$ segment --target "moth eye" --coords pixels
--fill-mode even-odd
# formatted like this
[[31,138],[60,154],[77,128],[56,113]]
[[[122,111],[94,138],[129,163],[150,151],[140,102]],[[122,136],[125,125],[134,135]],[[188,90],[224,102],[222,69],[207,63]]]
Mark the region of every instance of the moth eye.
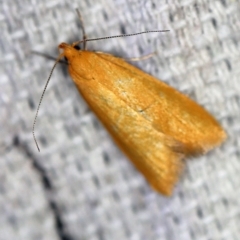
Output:
[[[76,46],[75,44],[74,49],[78,50],[82,49],[77,45]],[[65,61],[69,62],[68,61],[68,59],[64,56]]]
[[78,50],[82,49],[77,45],[76,45],[73,47],[77,50]]

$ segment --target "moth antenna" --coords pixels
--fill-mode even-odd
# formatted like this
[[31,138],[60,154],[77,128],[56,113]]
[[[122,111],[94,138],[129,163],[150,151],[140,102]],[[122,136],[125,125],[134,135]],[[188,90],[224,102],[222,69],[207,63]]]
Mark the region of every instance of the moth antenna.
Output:
[[[56,61],[56,57],[54,57],[50,55],[43,53],[33,50],[32,49],[31,53],[38,55],[51,60],[54,60],[54,63]],[[62,63],[67,65],[69,64],[65,61],[61,60],[59,60],[59,63]]]
[[171,30],[148,30],[150,31],[146,31],[135,33],[129,34],[125,34],[110,36],[98,38],[88,39],[78,41],[73,43],[72,45],[73,47],[79,44],[84,42],[84,41],[86,42],[100,40],[108,39],[113,38],[126,37],[138,35],[143,34],[150,33],[154,33],[158,32],[156,33],[163,32],[168,32]]
[[84,25],[85,27],[84,22],[82,16],[79,10],[80,9],[76,9],[76,11],[80,21],[82,32],[83,38],[82,42],[83,40],[83,49],[86,50],[86,44],[87,36],[85,30],[85,29]]
[[37,120],[38,115],[41,104],[45,93],[48,85],[50,81],[52,74],[56,66],[59,62],[63,56],[63,54],[60,54],[58,58],[56,60],[53,67],[52,68],[49,75],[48,79],[46,83],[42,94],[38,105],[37,110],[35,115],[33,124],[32,128],[32,132],[34,140],[39,152],[40,152],[40,149],[35,136],[35,127]]

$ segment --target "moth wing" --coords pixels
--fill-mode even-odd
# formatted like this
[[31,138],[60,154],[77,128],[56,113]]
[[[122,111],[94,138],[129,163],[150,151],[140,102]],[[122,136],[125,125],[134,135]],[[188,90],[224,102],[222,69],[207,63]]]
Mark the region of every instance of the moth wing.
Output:
[[[133,66],[123,60],[107,54],[84,51],[79,53],[73,50],[75,55],[71,58],[69,50],[67,58],[69,62],[69,72],[75,83],[79,91],[92,109],[108,130],[116,142],[156,190],[166,195],[170,195],[174,186],[178,179],[183,167],[182,158],[185,156],[201,153],[209,149],[218,144],[224,137],[224,132],[213,117],[197,104],[179,92]],[[210,136],[212,131],[221,138],[219,139]],[[203,118],[205,122],[200,119]]]
[[138,113],[131,109],[124,101],[117,99],[119,98],[106,88],[101,87],[101,90],[96,94],[95,92],[95,99],[92,99],[89,94],[83,96],[84,97],[92,109],[107,129],[117,144],[135,165],[138,170],[142,172],[152,187],[159,192],[166,195],[171,195],[173,188],[178,180],[183,167],[182,159],[184,155],[181,151],[183,148],[181,143],[171,137],[168,136],[153,128],[151,122],[148,121]]
[[[78,81],[75,82],[81,94],[97,116],[105,126],[117,144],[134,164],[139,171],[141,171],[152,187],[159,192],[166,195],[170,195],[178,179],[183,167],[182,157],[184,156],[182,143],[176,140],[172,137],[162,133],[157,129],[153,128],[152,122],[145,118],[142,114],[131,107],[121,96],[124,92],[119,95],[115,93],[109,84],[105,79],[104,76],[100,78],[96,76],[92,77],[96,80],[88,81],[85,79],[79,79],[80,74],[78,74]],[[115,71],[114,68],[104,68],[108,71]],[[128,79],[132,76],[128,75]],[[101,66],[104,63],[100,62]],[[74,78],[74,73],[72,77]]]
[[117,77],[115,81],[110,81],[112,86],[116,94],[122,98],[125,102],[135,110],[141,113],[146,119],[152,123],[152,127],[168,136],[171,136],[175,139],[184,144],[184,153],[188,156],[196,155],[204,153],[217,146],[226,138],[225,132],[213,116],[209,113],[201,106],[185,95],[161,81],[144,72],[123,60],[108,54],[101,53],[100,57],[105,60],[113,71],[115,65],[115,69],[121,69],[121,76]]

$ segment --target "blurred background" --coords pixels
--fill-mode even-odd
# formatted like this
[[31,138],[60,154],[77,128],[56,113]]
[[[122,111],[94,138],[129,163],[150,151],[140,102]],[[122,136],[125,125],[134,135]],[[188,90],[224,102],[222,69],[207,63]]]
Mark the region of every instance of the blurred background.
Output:
[[[239,240],[240,210],[240,85],[240,0],[97,0],[45,0],[41,1],[19,0],[1,1],[0,24],[1,31],[0,42],[1,59],[0,72],[0,135],[0,240],[41,240],[45,239],[76,240],[166,240],[196,240],[215,239]],[[176,187],[172,197],[168,198],[153,191],[141,175],[115,145],[110,137],[78,93],[67,72],[66,65],[59,65],[55,70],[43,100],[36,127],[36,134],[41,150],[39,154],[32,136],[32,126],[37,106],[45,84],[54,62],[50,60],[30,53],[34,50],[54,56],[58,55],[57,45],[62,42],[71,42],[81,39],[81,30],[75,8],[79,8],[83,17],[88,38],[92,38],[157,29],[170,29],[169,33],[150,34],[93,42],[89,42],[88,49],[110,53],[125,58],[138,57],[156,51],[156,55],[149,59],[135,63],[138,67],[183,92],[203,106],[215,116],[227,132],[228,138],[224,144],[203,156],[189,160],[180,182]]]

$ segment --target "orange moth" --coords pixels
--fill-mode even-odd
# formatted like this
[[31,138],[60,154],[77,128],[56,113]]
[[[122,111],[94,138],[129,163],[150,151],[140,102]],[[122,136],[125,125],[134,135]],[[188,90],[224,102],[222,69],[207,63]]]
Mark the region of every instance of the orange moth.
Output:
[[[78,13],[82,26],[84,39],[71,45],[62,42],[59,47],[62,51],[55,63],[43,93],[44,94],[53,71],[57,63],[63,56],[67,59],[69,73],[82,97],[83,97],[108,131],[117,144],[133,163],[138,170],[143,174],[151,186],[157,191],[165,195],[171,195],[174,187],[183,169],[184,164],[183,159],[187,157],[194,156],[205,153],[215,147],[221,144],[226,137],[226,134],[219,124],[205,109],[183,94],[150,75],[130,64],[123,59],[105,53],[88,51],[86,49],[86,42],[100,39],[87,39],[84,31],[82,19],[79,12]],[[34,132],[35,125],[39,109],[43,95],[42,95],[33,124],[33,133],[34,139],[38,147]],[[83,43],[83,50],[75,49],[79,43]]]

